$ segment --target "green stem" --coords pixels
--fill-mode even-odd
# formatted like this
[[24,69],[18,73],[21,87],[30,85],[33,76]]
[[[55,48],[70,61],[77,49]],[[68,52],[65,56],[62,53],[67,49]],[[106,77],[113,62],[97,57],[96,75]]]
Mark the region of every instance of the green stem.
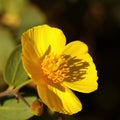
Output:
[[10,85],[8,89],[2,92],[0,92],[0,97],[4,97],[15,93],[15,92],[21,90],[19,89],[26,85],[30,83],[31,82],[33,81],[31,79],[26,81],[25,82],[18,86],[14,89],[13,90],[13,86],[11,87]]
[[30,79],[26,81],[15,88],[15,90],[18,90],[28,84],[32,82],[32,80]]
[[10,95],[15,95],[16,97],[17,98],[23,101],[26,105],[26,106],[30,107],[30,104],[23,98],[25,97],[23,97],[19,94],[18,90],[13,89],[13,90],[8,89],[0,93],[0,97],[4,97]]
[[0,97],[6,97],[4,96],[14,95],[19,99],[23,101],[29,108],[30,106],[30,104],[23,98],[25,97],[22,97],[19,93],[20,88],[21,88],[26,85],[30,83],[31,82],[33,81],[31,79],[26,81],[25,82],[18,86],[14,89],[12,88],[14,87],[9,86],[8,89],[0,93]]

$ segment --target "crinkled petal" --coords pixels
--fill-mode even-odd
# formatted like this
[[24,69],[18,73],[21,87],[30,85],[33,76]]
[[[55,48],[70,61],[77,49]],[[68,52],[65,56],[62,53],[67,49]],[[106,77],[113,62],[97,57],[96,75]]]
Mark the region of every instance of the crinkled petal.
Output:
[[43,25],[41,26],[37,26],[30,29],[26,32],[24,33],[25,37],[27,35],[32,43],[33,43],[33,45],[38,55],[43,56],[45,54],[49,47],[50,47],[50,50],[52,51],[48,51],[53,53],[56,54],[62,53],[61,52],[63,49],[66,43],[66,39],[63,33],[60,29],[53,27],[51,27],[47,25]]
[[31,41],[28,36],[23,35],[22,38],[21,43],[22,41],[22,59],[23,65],[28,74],[31,78],[34,78],[35,82],[39,82],[37,81],[39,80],[41,76],[40,77],[41,74],[40,73],[41,69],[40,71],[41,63],[40,58],[38,57],[34,49]]
[[91,57],[88,53],[88,49],[86,45],[82,42],[78,41],[74,41],[67,45],[65,49],[64,54],[70,56],[68,57],[69,61],[68,59],[68,64],[70,71],[68,76],[70,76],[61,84],[73,90],[85,93],[88,93],[93,91],[97,89],[98,85],[97,82],[98,76],[97,78],[97,73],[96,68],[93,61]]
[[79,100],[74,94],[71,90],[65,87],[63,89],[62,85],[60,88],[60,86],[58,87],[45,84],[41,84],[41,86],[37,86],[37,90],[39,95],[42,100],[48,107],[49,108],[53,111],[54,111],[65,114],[73,114],[79,112],[82,108],[81,102]]

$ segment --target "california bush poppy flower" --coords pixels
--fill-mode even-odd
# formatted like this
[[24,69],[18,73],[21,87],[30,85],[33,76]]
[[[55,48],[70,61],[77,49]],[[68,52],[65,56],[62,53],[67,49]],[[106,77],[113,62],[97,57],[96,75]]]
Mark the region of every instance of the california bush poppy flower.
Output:
[[44,103],[53,111],[55,111],[66,114],[73,114],[78,112],[82,109],[82,105],[80,101],[73,92],[72,90],[84,93],[88,93],[93,91],[97,89],[98,84],[97,83],[97,78],[98,80],[96,68],[91,57],[88,52],[88,48],[86,44],[80,41],[73,41],[66,45],[66,39],[63,33],[60,29],[46,25],[40,25],[42,26],[37,26],[30,29],[23,33],[22,38],[22,57],[23,65],[26,71],[35,84],[36,84],[38,93],[43,102]]

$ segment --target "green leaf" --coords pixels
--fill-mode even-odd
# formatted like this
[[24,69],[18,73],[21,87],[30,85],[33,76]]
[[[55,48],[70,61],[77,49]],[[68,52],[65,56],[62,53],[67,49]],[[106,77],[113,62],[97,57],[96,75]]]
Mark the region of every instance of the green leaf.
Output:
[[8,85],[15,87],[16,87],[25,82],[28,78],[28,76],[25,71],[22,64],[21,55],[21,45],[17,46],[10,56],[6,64],[4,72],[4,77]]
[[[0,120],[27,120],[29,118],[33,116],[33,115],[30,108],[27,107],[23,101],[19,100],[19,102],[17,102],[15,98],[10,98],[12,99],[8,99],[2,104],[4,105],[0,105]],[[36,101],[36,97],[34,96],[30,96],[28,97],[24,97],[29,104],[31,104],[35,99]]]

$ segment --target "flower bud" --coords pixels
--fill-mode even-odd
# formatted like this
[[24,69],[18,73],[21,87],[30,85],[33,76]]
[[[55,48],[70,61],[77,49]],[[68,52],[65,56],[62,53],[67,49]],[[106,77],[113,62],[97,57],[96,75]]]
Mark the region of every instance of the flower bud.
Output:
[[30,108],[31,106],[31,110],[33,114],[37,116],[41,116],[42,115],[44,110],[43,105],[43,103],[39,102],[41,101],[36,100],[31,104]]

